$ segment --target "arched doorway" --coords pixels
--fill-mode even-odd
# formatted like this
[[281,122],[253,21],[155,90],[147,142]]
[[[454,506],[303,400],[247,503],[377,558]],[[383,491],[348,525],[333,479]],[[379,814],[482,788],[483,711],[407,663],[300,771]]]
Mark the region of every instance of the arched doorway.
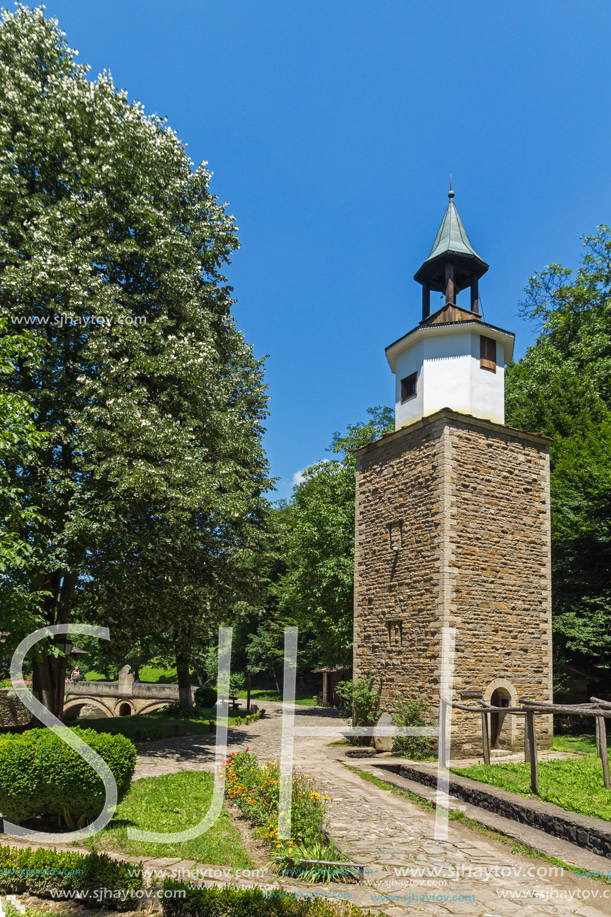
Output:
[[126,702],[120,704],[118,713],[120,717],[131,716],[132,714],[132,709],[130,704]]
[[[503,735],[503,727],[508,714],[494,711],[491,715],[491,731],[490,740],[491,748],[499,748],[505,745],[511,745],[511,737]],[[492,693],[490,702],[492,706],[499,707],[509,707],[511,698],[509,691],[503,687],[498,687]]]

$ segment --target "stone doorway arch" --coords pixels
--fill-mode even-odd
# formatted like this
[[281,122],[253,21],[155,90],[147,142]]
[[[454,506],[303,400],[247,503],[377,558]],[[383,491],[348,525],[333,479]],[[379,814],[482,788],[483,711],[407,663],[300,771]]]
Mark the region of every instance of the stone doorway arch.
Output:
[[[490,714],[490,749],[497,749],[504,748],[511,749],[515,747],[517,738],[516,717],[509,714],[496,712]],[[492,706],[503,707],[518,706],[517,692],[513,684],[508,679],[497,679],[488,685],[484,694],[484,700]]]
[[131,716],[133,712],[132,705],[128,702],[123,702],[118,705],[117,714],[120,717]]

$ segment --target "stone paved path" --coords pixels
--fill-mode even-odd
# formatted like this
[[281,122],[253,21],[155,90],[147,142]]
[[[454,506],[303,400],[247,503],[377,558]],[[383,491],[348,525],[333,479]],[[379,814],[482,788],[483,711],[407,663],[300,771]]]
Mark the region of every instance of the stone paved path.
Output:
[[[438,842],[434,840],[434,815],[411,802],[370,784],[329,755],[329,736],[295,738],[295,766],[317,780],[321,793],[334,798],[329,804],[329,832],[346,855],[365,864],[367,888],[348,885],[331,887],[329,891],[351,895],[355,904],[392,917],[413,914],[476,917],[550,917],[611,915],[611,886],[569,874],[549,877],[541,874],[550,864],[512,854],[510,847],[480,835],[457,822],[449,822],[448,841]],[[136,778],[189,769],[212,769],[214,752],[211,737],[192,736],[147,743],[139,747]],[[263,759],[280,759],[281,704],[267,703],[268,717],[241,729],[230,730],[230,751],[248,747]],[[296,707],[296,725],[329,727],[337,720],[318,708]],[[407,868],[431,869],[434,877],[407,878],[400,873]],[[515,899],[498,895],[515,893]]]

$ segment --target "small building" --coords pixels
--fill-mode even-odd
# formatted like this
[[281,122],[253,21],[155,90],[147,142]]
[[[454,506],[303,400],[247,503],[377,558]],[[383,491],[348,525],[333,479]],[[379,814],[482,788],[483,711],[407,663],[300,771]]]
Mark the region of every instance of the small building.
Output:
[[[383,703],[387,712],[393,711],[395,693],[426,699],[432,711],[438,709],[441,668],[441,638],[443,626],[456,628],[452,699],[472,695],[502,706],[515,705],[522,694],[552,702],[551,570],[550,551],[549,438],[504,425],[504,369],[512,357],[514,334],[483,321],[479,305],[479,281],[489,268],[469,240],[450,191],[449,202],[431,252],[414,277],[422,286],[422,320],[385,350],[395,381],[395,432],[357,450],[354,639],[354,678],[370,672],[383,677]],[[474,755],[480,752],[479,716],[453,711],[452,754]],[[524,741],[521,717],[497,715],[492,728],[496,747],[517,747]],[[541,744],[551,741],[551,718],[540,718]],[[431,312],[431,292],[442,292],[443,304]]]
[[322,674],[322,692],[318,695],[321,706],[336,706],[340,703],[340,699],[336,693],[336,686],[343,680],[345,680],[350,670],[346,667],[338,665],[333,667],[327,666],[322,667],[312,670],[312,674]]

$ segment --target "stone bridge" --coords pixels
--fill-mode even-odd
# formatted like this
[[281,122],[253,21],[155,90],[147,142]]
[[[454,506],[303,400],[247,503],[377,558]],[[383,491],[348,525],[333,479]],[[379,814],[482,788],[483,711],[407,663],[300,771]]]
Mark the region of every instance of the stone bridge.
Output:
[[66,694],[64,706],[64,716],[66,720],[77,718],[86,707],[90,713],[98,709],[104,716],[115,717],[152,712],[178,700],[178,684],[152,684],[135,682],[129,666],[125,666],[119,673],[119,680],[115,682],[81,681],[75,684],[71,682],[66,685]]

